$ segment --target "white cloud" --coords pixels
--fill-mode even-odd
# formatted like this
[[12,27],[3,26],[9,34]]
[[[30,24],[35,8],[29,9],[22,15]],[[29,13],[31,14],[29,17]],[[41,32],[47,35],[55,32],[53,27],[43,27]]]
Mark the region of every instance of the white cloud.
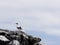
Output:
[[60,4],[59,6],[60,3],[60,0],[48,0],[48,7],[53,8],[60,8]]
[[60,36],[60,29],[46,29],[46,31],[45,32],[50,35]]
[[[42,31],[50,35],[56,35],[60,36],[60,29],[59,27],[60,23],[60,19],[59,21],[60,17],[59,19],[60,16],[58,14],[49,12],[36,12],[38,11],[34,12],[35,11],[32,12],[27,14],[27,12],[24,17],[25,19],[23,20],[26,20],[22,22],[25,22],[25,27],[26,25],[29,29],[29,26],[31,30],[31,27],[34,31],[37,27],[37,31],[41,31]],[[28,14],[29,14],[29,15],[28,16]],[[27,19],[27,17],[28,17],[28,18]],[[31,18],[32,18],[32,19],[31,20]],[[40,30],[38,30],[38,29],[39,29]]]
[[[60,24],[60,10],[57,10],[57,8],[59,8],[60,7],[59,5],[60,3],[59,3],[59,0],[0,0],[0,8],[1,10],[0,10],[0,21],[2,20],[5,23],[4,21],[7,21],[8,22],[12,21],[14,24],[17,19],[19,23],[20,22],[20,19],[22,21],[22,26],[24,27],[24,29],[27,29],[28,28],[33,30],[35,28],[35,29],[42,29],[42,30],[40,30],[40,31],[46,32],[48,34],[52,35],[52,34],[55,35],[56,32],[56,35],[59,35],[60,34],[59,29],[56,29],[57,27],[59,27]],[[55,30],[52,26],[56,26]],[[50,8],[53,8],[50,10]],[[53,11],[52,13],[51,11]],[[54,9],[54,10],[51,10]],[[52,32],[51,32],[52,29]],[[9,26],[11,26],[9,25]],[[47,8],[48,8],[48,9]],[[56,10],[57,10],[57,11]],[[1,23],[1,22],[0,23]],[[7,27],[7,26],[6,26]],[[39,30],[38,30],[39,31]]]
[[28,7],[32,8],[30,7],[35,7],[48,8],[60,8],[60,4],[59,6],[60,2],[60,0],[0,0],[0,7],[6,7],[19,8],[30,8]]

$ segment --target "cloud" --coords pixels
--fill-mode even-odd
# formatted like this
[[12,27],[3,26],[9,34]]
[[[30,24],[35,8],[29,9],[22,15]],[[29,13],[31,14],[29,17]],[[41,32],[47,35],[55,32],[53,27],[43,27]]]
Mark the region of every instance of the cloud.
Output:
[[[38,29],[38,31],[42,31],[48,33],[46,34],[53,35],[51,34],[55,35],[55,32],[57,36],[58,35],[60,34],[59,31],[60,27],[59,29],[56,28],[58,28],[60,24],[60,19],[59,21],[60,17],[59,15],[60,15],[59,11],[60,13],[60,10],[57,9],[60,9],[59,6],[60,8],[59,3],[60,5],[59,0],[55,1],[57,0],[47,0],[49,1],[45,0],[8,0],[10,1],[7,0],[3,1],[5,0],[1,0],[0,3],[0,10],[1,8],[0,13],[1,11],[0,16],[0,22],[2,25],[1,20],[4,24],[6,22],[7,23],[11,22],[9,23],[15,23],[17,21],[18,22],[22,22],[22,27],[23,25],[24,29],[28,29],[26,28],[33,30]],[[52,33],[51,31],[52,29]]]
[[[60,35],[60,27],[59,29],[60,22],[59,18],[60,20],[59,16],[60,18],[60,16],[54,13],[48,12],[38,12],[40,11],[36,12],[38,11],[34,12],[35,11],[32,12],[27,14],[26,12],[24,17],[25,19],[24,20],[26,21],[23,21],[27,23],[25,24],[28,28],[29,26],[31,30],[31,27],[34,31],[36,28],[36,32],[38,29],[38,31],[42,31],[50,35],[53,35],[60,36],[59,33]],[[28,16],[28,14],[29,14],[29,15]]]
[[57,29],[48,29],[47,31],[47,28],[45,32],[48,34],[56,36],[60,36],[60,28],[59,30]]
[[[27,11],[23,11],[21,12],[21,11],[18,11],[18,9],[11,9],[10,7],[8,10],[6,9],[6,10],[4,10],[0,13],[0,16],[1,18],[0,18],[0,22],[2,26],[2,29],[4,27],[6,28],[6,27],[9,29],[10,26],[11,29],[12,29],[11,27],[13,26],[13,29],[14,29],[15,25],[13,26],[13,24],[15,24],[16,22],[21,22],[21,24],[25,30],[34,30],[34,31],[42,31],[50,35],[59,35],[60,36],[59,34],[60,34],[60,30],[59,30],[60,28],[59,28],[59,25],[60,25],[60,20],[59,19],[60,19],[59,13],[58,13],[59,11],[57,11],[57,13],[54,12],[52,13],[52,12],[47,11],[45,12],[45,11],[40,11],[38,10],[36,11],[36,10],[34,10],[33,11],[31,10],[29,11],[27,10]],[[3,26],[4,24],[5,26]],[[9,27],[7,27],[9,25]],[[10,11],[8,12],[8,11]],[[4,12],[2,13],[2,12]],[[7,25],[8,24],[8,25]],[[10,25],[9,24],[10,24]]]
[[31,7],[29,8],[35,7],[48,8],[59,8],[60,6],[59,7],[60,1],[58,0],[8,0],[10,1],[6,0],[1,0],[0,3],[0,7],[5,7],[18,8],[27,8]]

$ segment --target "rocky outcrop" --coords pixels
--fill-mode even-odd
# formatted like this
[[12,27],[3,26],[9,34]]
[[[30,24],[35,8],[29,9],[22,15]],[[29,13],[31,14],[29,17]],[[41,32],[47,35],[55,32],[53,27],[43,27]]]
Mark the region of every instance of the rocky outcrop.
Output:
[[10,31],[2,29],[0,29],[0,45],[41,45],[39,43],[41,40],[41,38],[30,36],[32,35],[29,35],[26,33],[22,31]]

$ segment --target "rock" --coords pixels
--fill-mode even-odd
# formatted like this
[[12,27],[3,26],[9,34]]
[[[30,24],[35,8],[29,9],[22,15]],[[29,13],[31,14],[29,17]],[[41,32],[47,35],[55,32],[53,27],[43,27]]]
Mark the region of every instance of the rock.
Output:
[[[41,40],[41,38],[35,37],[32,36],[25,33],[26,32],[18,31],[10,31],[2,29],[0,29],[0,45],[39,45],[39,43]],[[2,38],[1,39],[1,37],[2,37]],[[16,42],[17,42],[17,43],[16,44]]]

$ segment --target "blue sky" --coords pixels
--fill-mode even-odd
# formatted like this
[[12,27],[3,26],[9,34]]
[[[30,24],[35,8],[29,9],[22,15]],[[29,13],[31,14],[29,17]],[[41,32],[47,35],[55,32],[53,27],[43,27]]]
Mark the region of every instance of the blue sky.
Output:
[[42,38],[42,42],[46,44],[44,45],[60,45],[59,41],[60,39],[60,1],[58,0],[0,0],[0,28],[2,28],[12,30],[16,30],[16,26],[15,23],[17,22],[21,23],[20,24],[27,33],[32,35],[35,36]]

